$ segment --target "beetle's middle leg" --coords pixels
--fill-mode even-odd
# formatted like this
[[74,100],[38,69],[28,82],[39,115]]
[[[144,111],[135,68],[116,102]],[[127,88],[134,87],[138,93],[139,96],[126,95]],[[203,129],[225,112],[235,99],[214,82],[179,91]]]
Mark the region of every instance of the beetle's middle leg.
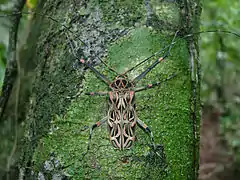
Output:
[[92,136],[93,130],[106,122],[107,118],[108,117],[104,117],[103,119],[97,122],[93,125],[91,126],[89,135],[88,146],[88,151],[90,149],[90,145]]
[[81,159],[87,154],[90,148],[91,141],[93,130],[106,122],[107,118],[108,117],[104,117],[103,119],[97,122],[91,126],[89,136],[88,142],[88,146],[87,151],[82,154],[83,155]]
[[149,84],[145,86],[137,88],[134,89],[135,92],[138,92],[153,88],[154,87],[159,86],[163,83],[175,77],[176,75],[177,74],[173,74],[171,75],[167,78],[165,80],[161,81],[151,84]]

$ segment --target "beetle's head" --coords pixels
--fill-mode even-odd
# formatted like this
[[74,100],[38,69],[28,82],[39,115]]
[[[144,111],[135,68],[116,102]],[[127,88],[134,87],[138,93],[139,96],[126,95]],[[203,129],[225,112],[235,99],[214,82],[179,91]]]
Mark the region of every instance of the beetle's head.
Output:
[[118,75],[115,79],[110,85],[110,88],[117,89],[124,89],[133,87],[132,83],[129,82],[128,78],[124,75]]

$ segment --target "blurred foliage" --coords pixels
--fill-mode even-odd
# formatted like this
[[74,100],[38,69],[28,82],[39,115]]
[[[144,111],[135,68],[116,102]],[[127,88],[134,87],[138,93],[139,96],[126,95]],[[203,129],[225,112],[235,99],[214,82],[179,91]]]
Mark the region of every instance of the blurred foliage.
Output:
[[237,161],[240,162],[240,152],[239,154],[240,146],[240,118],[239,114],[237,117],[237,115],[233,118],[234,115],[232,113],[231,116],[227,116],[222,118],[221,127],[221,133],[224,137],[226,141],[227,139],[229,153],[234,154]]
[[[240,44],[240,37],[237,37],[231,34],[219,33],[207,33],[201,35],[200,45],[200,54],[202,69],[202,99],[205,104],[210,104],[218,108],[223,114],[221,118],[221,137],[227,141],[227,148],[230,154],[234,155],[238,162],[240,162],[240,114],[239,110],[240,100],[240,60],[239,62],[240,54],[239,50]],[[202,24],[201,30],[213,30],[218,29],[232,31],[240,34],[240,1],[236,0],[231,1],[221,0],[203,0],[203,9],[201,22]]]
[[[0,18],[0,95],[1,93],[1,89],[4,77],[6,64],[7,55],[7,51],[9,35],[10,19],[10,18],[5,17],[7,18]],[[12,9],[13,5],[13,1],[11,0],[0,0],[0,12],[2,11],[6,12],[9,11],[9,13]],[[20,27],[19,29],[19,33],[25,30],[26,24],[30,21],[32,16],[30,15],[24,15],[21,19]],[[24,11],[29,11],[34,8],[36,7],[37,1],[38,0],[27,0],[24,9]],[[21,42],[24,38],[23,39],[21,35],[21,39],[18,39],[18,44],[21,44]]]
[[[229,79],[233,83],[231,88],[238,88],[234,82],[237,78],[240,68],[240,63],[239,59],[240,55],[238,48],[240,45],[240,37],[237,37],[231,34],[219,33],[206,33],[201,35],[201,54],[200,54],[202,65],[202,71],[203,79],[202,88],[203,92],[202,96],[204,101],[208,100],[212,103],[216,101],[216,96],[212,88],[216,86],[216,84],[213,84],[219,82],[223,77],[223,84],[219,85],[226,85],[226,83],[229,83]],[[201,20],[202,25],[201,28],[203,30],[214,30],[218,29],[231,31],[236,32],[240,35],[240,21],[239,17],[240,11],[240,1],[236,1],[214,0],[210,1],[204,0],[203,3],[203,10]],[[221,70],[218,66],[223,66],[223,69]],[[219,60],[220,62],[217,61],[217,57]]]
[[29,9],[33,9],[35,6],[36,8],[37,0],[27,0],[26,3],[27,8]]

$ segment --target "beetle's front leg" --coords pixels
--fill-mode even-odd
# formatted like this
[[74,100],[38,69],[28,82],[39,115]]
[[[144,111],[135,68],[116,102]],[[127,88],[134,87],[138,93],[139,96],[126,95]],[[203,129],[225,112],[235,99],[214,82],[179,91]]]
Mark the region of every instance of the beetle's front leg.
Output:
[[108,94],[108,92],[86,92],[85,95],[96,96],[104,96]]
[[[108,92],[87,92],[83,94],[86,94],[84,95],[95,96],[104,96],[108,94]],[[71,99],[75,99],[81,95],[81,92],[79,92],[75,95],[73,96],[69,96],[66,98]]]

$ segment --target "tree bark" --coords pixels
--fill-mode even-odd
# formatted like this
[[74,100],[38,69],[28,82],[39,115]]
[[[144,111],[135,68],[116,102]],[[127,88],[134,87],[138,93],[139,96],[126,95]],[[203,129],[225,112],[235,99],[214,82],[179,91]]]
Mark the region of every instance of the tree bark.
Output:
[[[198,29],[199,9],[199,2],[173,1],[153,1],[149,0],[139,1],[50,1],[45,2],[41,1],[38,7],[38,12],[56,19],[70,29],[75,34],[68,33],[76,47],[75,49],[78,57],[87,58],[89,63],[110,79],[113,80],[115,75],[99,61],[99,57],[118,72],[122,73],[149,56],[170,44],[176,31],[180,30],[179,35],[172,48],[171,55],[153,69],[138,83],[137,87],[164,80],[172,74],[177,74],[172,79],[155,88],[136,93],[136,103],[138,117],[147,124],[153,133],[158,148],[155,152],[149,147],[150,139],[139,127],[136,131],[137,139],[131,149],[122,151],[115,150],[110,144],[106,124],[94,130],[89,151],[84,155],[87,150],[87,145],[90,127],[96,122],[106,117],[108,108],[106,97],[95,96],[91,97],[84,94],[86,92],[109,91],[108,87],[89,69],[78,63],[71,50],[69,41],[66,37],[66,29],[60,24],[38,15],[29,35],[28,49],[21,52],[20,57],[26,70],[31,63],[30,73],[34,67],[35,72],[31,80],[31,91],[27,108],[20,112],[25,124],[24,140],[17,147],[22,150],[21,156],[17,157],[20,167],[21,177],[27,179],[35,177],[44,177],[51,180],[55,177],[68,177],[72,179],[191,179],[196,179],[198,166],[198,151],[199,109],[200,105],[199,92],[200,83],[198,53],[196,39],[185,39],[180,37]],[[154,57],[128,74],[128,78],[132,79],[138,75],[163,54]],[[78,38],[87,44],[87,48]],[[76,93],[80,96],[72,98]]]

